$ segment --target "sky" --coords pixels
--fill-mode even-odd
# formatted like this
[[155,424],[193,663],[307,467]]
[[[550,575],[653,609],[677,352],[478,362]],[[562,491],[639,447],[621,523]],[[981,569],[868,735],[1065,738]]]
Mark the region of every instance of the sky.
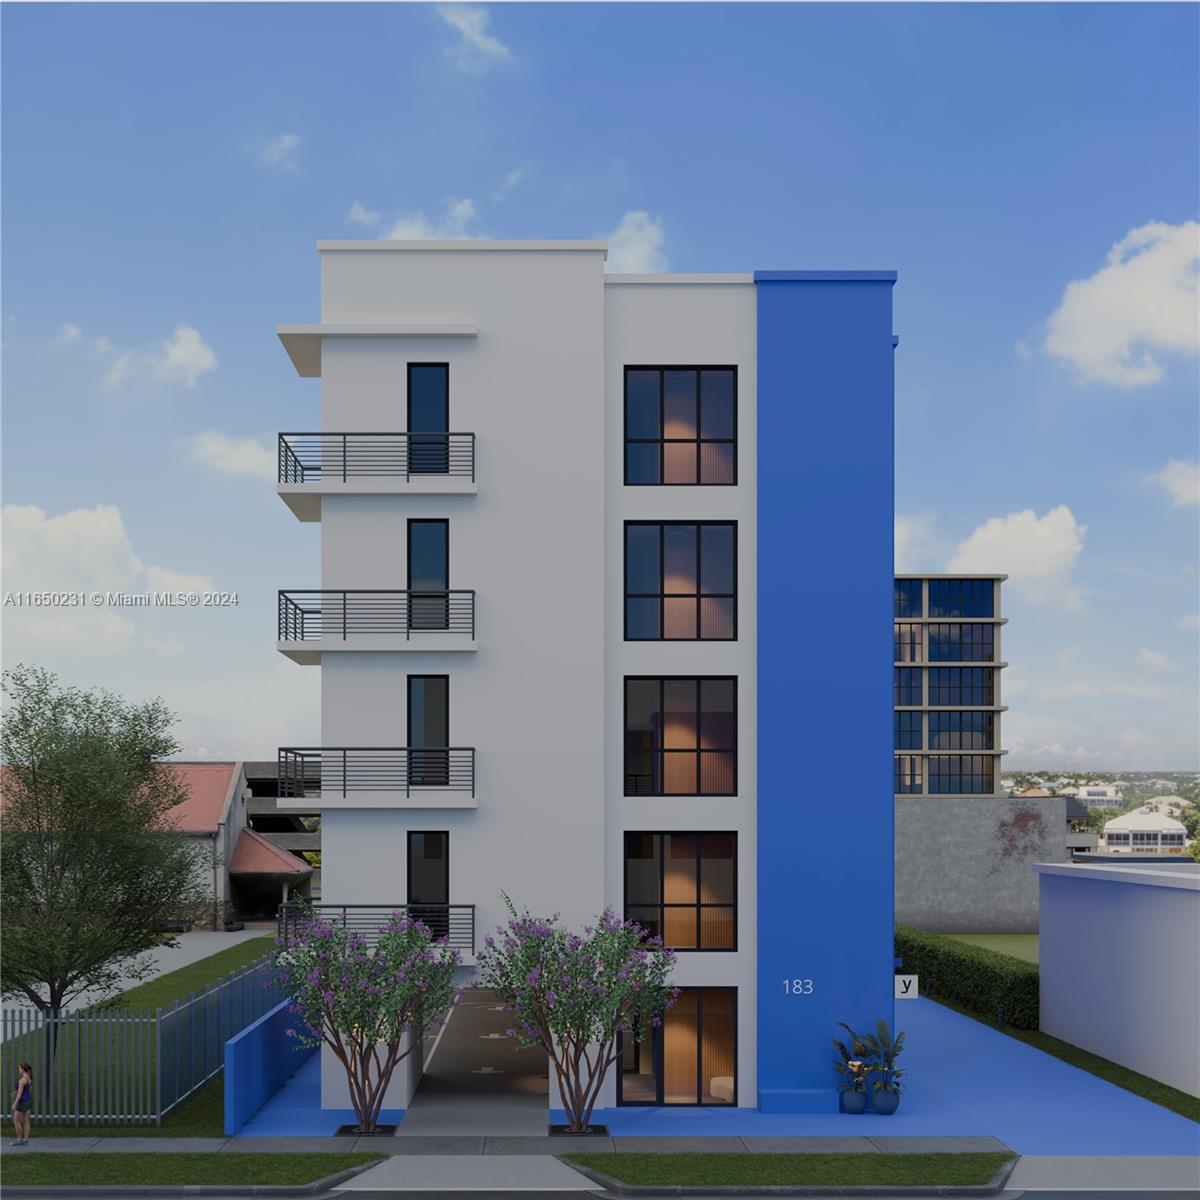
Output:
[[273,646],[276,589],[313,587],[319,576],[318,531],[295,521],[274,493],[275,432],[317,427],[319,381],[297,379],[273,333],[275,324],[318,319],[318,238],[453,236],[608,238],[610,270],[726,272],[789,268],[895,268],[897,568],[1006,572],[1006,767],[1182,771],[1198,768],[1200,382],[1197,268],[1200,251],[1200,9],[1193,5],[295,5],[6,5],[3,10],[3,591],[214,590],[238,594],[236,606],[158,610],[2,608],[4,664],[40,663],[71,683],[169,701],[186,757],[258,757],[319,740],[318,672],[280,657]]

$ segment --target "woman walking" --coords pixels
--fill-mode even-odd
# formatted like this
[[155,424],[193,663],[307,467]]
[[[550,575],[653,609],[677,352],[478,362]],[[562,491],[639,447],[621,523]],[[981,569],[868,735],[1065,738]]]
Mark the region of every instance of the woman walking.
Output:
[[20,1062],[20,1075],[14,1093],[12,1114],[16,1139],[10,1142],[10,1146],[28,1145],[30,1137],[30,1114],[32,1107],[32,1066],[27,1062]]

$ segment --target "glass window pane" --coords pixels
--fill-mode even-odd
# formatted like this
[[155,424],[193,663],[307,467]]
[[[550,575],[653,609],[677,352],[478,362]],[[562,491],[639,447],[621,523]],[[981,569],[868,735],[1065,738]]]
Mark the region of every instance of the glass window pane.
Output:
[[686,438],[695,439],[697,435],[696,390],[696,372],[692,370],[664,371],[664,422],[663,437],[670,439]]
[[725,640],[735,637],[734,624],[734,602],[732,598],[721,598],[703,597],[701,601],[701,621],[700,638],[711,640]]
[[698,899],[703,903],[733,903],[734,853],[735,835],[727,833],[706,833],[701,836],[700,894]]
[[696,683],[694,679],[668,679],[664,685],[664,699],[665,719],[664,746],[669,749],[695,748],[697,744]]
[[734,590],[734,526],[722,524],[700,526],[701,556],[701,590],[705,593],[733,594]]
[[448,369],[447,365],[411,364],[409,370],[409,407],[408,416],[410,432],[446,432],[448,428]]
[[659,839],[655,834],[629,832],[625,836],[626,880],[626,905],[655,905],[661,901],[660,882]]
[[633,1034],[622,1038],[621,1072],[620,1079],[620,1101],[624,1104],[656,1104],[658,1095],[657,1057],[655,1051],[657,1032],[648,1023],[639,1042]]
[[736,993],[733,988],[704,988],[703,993],[700,1061],[701,1065],[701,1100],[703,1104],[733,1104],[735,1091]]
[[659,372],[631,370],[626,373],[626,438],[658,438],[660,434]]
[[734,435],[734,372],[727,370],[706,370],[701,372],[701,437],[731,439]]
[[688,639],[695,640],[697,636],[697,600],[690,598],[686,599],[668,596],[663,602],[664,625],[663,637],[667,639]]
[[700,920],[700,949],[715,950],[733,949],[735,945],[735,920],[733,907],[702,908]]
[[694,751],[668,751],[663,754],[663,794],[672,795],[698,795],[696,755]]
[[697,526],[670,524],[663,527],[664,555],[663,591],[668,594],[677,593],[694,594],[697,590]]
[[735,445],[729,442],[702,442],[700,448],[701,470],[700,482],[704,484],[733,484],[735,480]]
[[662,838],[664,863],[663,899],[665,903],[685,903],[694,905],[697,899],[697,876],[696,872],[697,836],[693,834],[664,834]]
[[661,582],[659,548],[660,527],[656,525],[626,524],[626,591],[631,594],[640,593],[659,594]]
[[658,907],[640,906],[636,907],[630,906],[627,910],[627,919],[637,924],[643,928],[649,938],[662,937],[661,914],[662,910]]
[[661,444],[657,442],[651,443],[632,443],[626,446],[626,481],[630,484],[658,484],[660,480],[660,460]]
[[735,756],[729,751],[706,751],[701,751],[701,777],[699,794],[708,795],[732,795],[736,792],[735,769]]
[[698,949],[697,910],[694,905],[680,908],[666,907],[663,911],[663,939],[666,946],[677,949]]
[[626,603],[627,619],[626,638],[630,640],[658,640],[660,636],[660,600],[656,597],[628,599]]
[[667,443],[663,446],[663,482],[667,484],[696,484],[696,467],[697,451],[695,442]]
[[668,1104],[695,1104],[697,1100],[698,1058],[698,989],[684,988],[676,1002],[664,1014],[662,1032],[663,1054],[663,1101]]
[[732,679],[701,679],[700,694],[702,715],[701,722],[701,742],[705,749],[731,749],[735,747],[735,684]]

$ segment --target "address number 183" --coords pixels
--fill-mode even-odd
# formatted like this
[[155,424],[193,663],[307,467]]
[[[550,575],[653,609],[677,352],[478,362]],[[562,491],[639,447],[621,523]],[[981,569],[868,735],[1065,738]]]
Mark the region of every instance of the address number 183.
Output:
[[783,981],[785,994],[795,996],[811,995],[814,990],[813,980],[809,978],[788,978]]

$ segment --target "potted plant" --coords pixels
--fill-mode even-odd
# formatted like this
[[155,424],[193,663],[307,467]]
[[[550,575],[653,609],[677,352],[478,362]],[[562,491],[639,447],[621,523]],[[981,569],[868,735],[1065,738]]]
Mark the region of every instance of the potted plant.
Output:
[[906,1072],[896,1066],[896,1060],[903,1048],[905,1035],[902,1030],[894,1038],[886,1021],[881,1018],[876,1021],[876,1034],[864,1037],[864,1042],[874,1061],[874,1067],[877,1077],[873,1085],[872,1102],[874,1110],[881,1115],[891,1115],[897,1110],[903,1085],[900,1081]]
[[838,1054],[833,1064],[835,1069],[842,1078],[839,1084],[842,1110],[847,1113],[860,1114],[866,1110],[868,1094],[867,1087],[873,1065],[868,1041],[860,1036],[842,1021],[839,1025],[849,1034],[849,1045],[834,1037],[832,1042]]

